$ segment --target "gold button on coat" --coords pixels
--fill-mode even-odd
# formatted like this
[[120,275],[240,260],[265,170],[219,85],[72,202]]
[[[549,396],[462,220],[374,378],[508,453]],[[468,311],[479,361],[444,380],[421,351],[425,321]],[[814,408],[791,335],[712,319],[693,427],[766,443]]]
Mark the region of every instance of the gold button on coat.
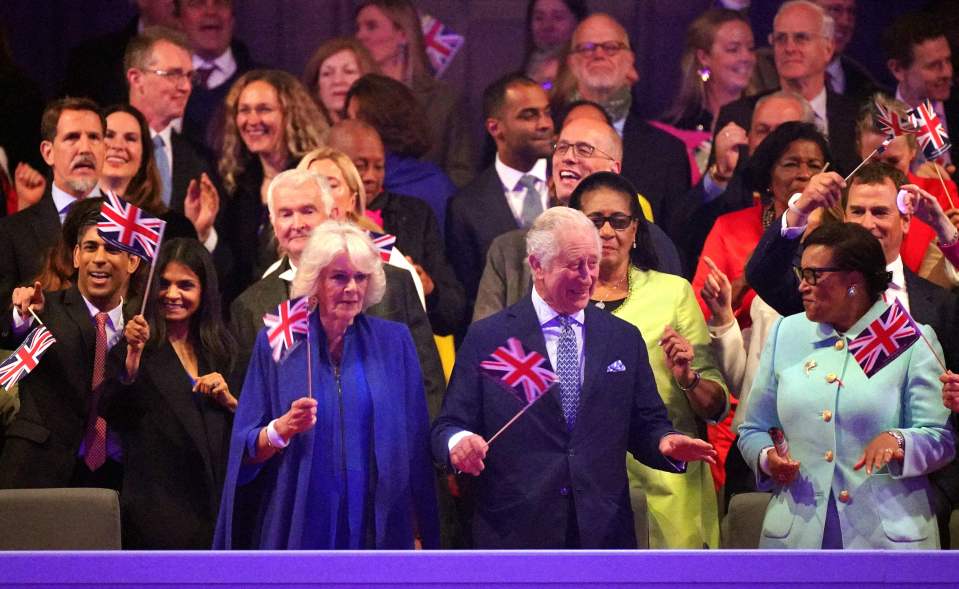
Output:
[[838,499],[839,501],[844,503],[848,503],[851,499],[850,493],[846,490],[842,490],[839,494]]
[[830,422],[832,417],[832,412],[828,410],[824,410],[822,413],[822,418],[824,422]]
[[834,346],[836,350],[843,350],[845,346],[845,344],[844,340],[840,339],[835,342]]
[[832,462],[833,461],[834,455],[833,451],[829,450],[827,451],[826,451],[824,455],[824,459],[828,462]]
[[833,383],[837,381],[838,379],[837,375],[833,373],[829,373],[825,378],[825,380],[829,383]]

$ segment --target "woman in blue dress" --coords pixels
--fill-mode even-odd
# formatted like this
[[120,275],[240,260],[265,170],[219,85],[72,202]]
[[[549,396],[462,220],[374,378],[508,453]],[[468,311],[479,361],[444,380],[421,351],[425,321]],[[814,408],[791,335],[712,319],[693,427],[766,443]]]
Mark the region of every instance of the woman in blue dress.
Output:
[[[429,450],[428,421],[422,378],[412,339],[406,326],[364,315],[362,311],[382,299],[386,283],[378,251],[363,231],[331,220],[315,229],[301,258],[292,291],[294,297],[309,296],[317,311],[309,313],[309,339],[304,337],[275,361],[264,329],[258,336],[237,411],[214,548],[309,549],[408,549],[418,545],[428,548],[438,547],[438,522]],[[312,374],[312,396],[306,379]]]

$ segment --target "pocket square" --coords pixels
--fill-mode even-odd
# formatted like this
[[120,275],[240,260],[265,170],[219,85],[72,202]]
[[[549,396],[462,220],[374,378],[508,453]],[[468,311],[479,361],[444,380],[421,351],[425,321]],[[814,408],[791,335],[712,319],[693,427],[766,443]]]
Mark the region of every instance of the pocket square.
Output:
[[618,360],[611,364],[607,368],[607,373],[624,372],[626,369],[625,365],[619,360]]

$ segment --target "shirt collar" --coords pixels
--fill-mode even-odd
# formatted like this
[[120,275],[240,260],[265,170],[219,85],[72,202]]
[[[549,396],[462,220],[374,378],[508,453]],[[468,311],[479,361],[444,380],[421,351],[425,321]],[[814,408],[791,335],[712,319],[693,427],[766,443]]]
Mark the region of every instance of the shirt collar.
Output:
[[278,278],[287,282],[292,283],[295,278],[297,272],[297,268],[294,264],[291,259],[287,258],[287,263],[289,267],[278,275]]
[[231,47],[227,47],[226,51],[219,56],[212,60],[207,60],[194,53],[192,57],[192,63],[195,70],[198,70],[204,67],[210,67],[215,66],[216,70],[225,78],[228,78],[234,74],[238,67]]
[[52,186],[51,193],[53,200],[58,212],[62,214],[64,210],[72,205],[79,200],[79,199],[67,193],[61,189],[54,183]]
[[[556,321],[560,314],[550,307],[541,297],[534,286],[532,293],[532,301],[540,326],[543,327]],[[585,313],[582,309],[575,314],[568,316],[576,323],[584,326]]]
[[495,169],[501,181],[506,189],[510,191],[516,190],[518,183],[523,176],[528,174],[533,176],[545,185],[546,181],[546,171],[547,167],[545,158],[540,158],[529,171],[524,172],[512,168],[502,162],[498,153],[496,154],[494,165]]
[[886,266],[887,271],[892,272],[892,279],[890,285],[898,290],[905,290],[905,285],[904,268],[901,256],[897,256],[897,258]]
[[155,138],[157,135],[161,136],[164,142],[165,148],[171,148],[171,140],[172,132],[175,126],[176,120],[169,125],[161,131],[157,132],[151,129],[151,139]]
[[[120,302],[116,307],[106,312],[112,328],[117,329],[123,322],[122,310],[124,302],[122,296]],[[95,317],[101,310],[91,303],[82,293],[81,295],[86,305],[91,318]]]
[[827,118],[827,90],[825,84],[820,93],[816,95],[813,99],[808,102],[817,115],[825,121]]
[[[929,99],[929,102],[932,104],[933,108],[939,116],[943,118],[942,101],[935,100]],[[909,108],[913,107],[905,100],[901,91],[902,87],[900,83],[896,88],[895,99],[906,104]]]

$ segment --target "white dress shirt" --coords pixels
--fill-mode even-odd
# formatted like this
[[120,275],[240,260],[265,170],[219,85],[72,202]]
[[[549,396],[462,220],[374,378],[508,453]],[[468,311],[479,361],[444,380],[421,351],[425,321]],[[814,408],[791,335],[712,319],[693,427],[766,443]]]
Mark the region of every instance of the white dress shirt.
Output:
[[523,172],[512,168],[503,163],[498,153],[495,158],[494,167],[504,188],[505,197],[513,215],[519,225],[523,226],[523,219],[522,214],[527,190],[525,186],[520,183],[521,178],[527,174],[536,177],[536,189],[540,196],[543,211],[548,208],[548,197],[546,172],[547,167],[545,158],[539,159],[529,171]]
[[194,70],[198,71],[205,68],[214,68],[207,80],[206,87],[208,89],[216,88],[224,83],[236,72],[238,67],[231,48],[228,47],[226,51],[218,57],[210,61],[206,60],[194,53],[192,59]]
[[815,116],[815,123],[818,129],[828,138],[829,134],[829,125],[827,111],[827,92],[825,84],[820,93],[809,102]]

